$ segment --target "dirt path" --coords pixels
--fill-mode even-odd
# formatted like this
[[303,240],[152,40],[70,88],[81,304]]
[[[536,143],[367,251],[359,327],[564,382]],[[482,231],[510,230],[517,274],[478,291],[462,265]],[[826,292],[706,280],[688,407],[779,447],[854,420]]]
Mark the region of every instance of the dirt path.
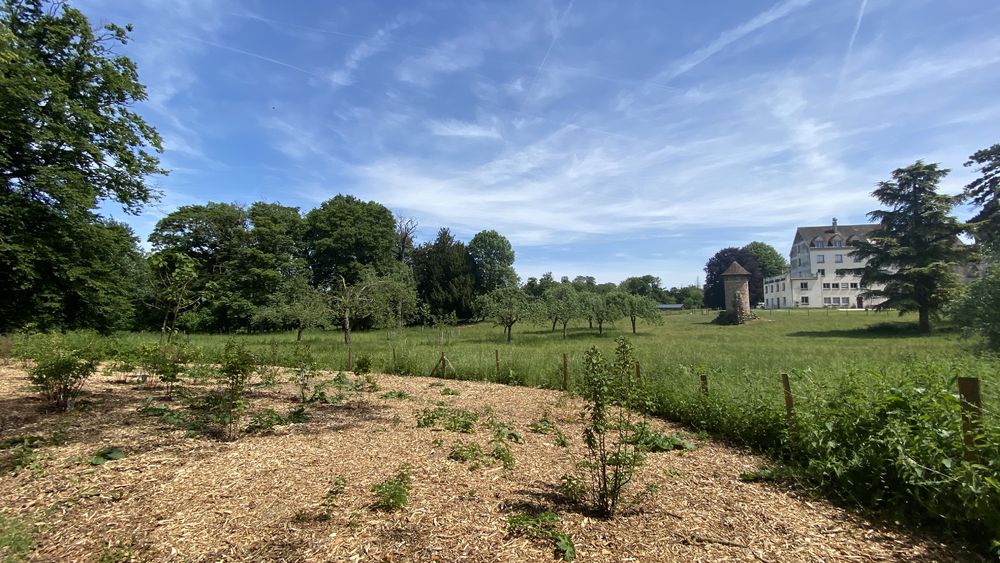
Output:
[[[32,518],[37,526],[34,560],[97,560],[102,554],[137,560],[355,561],[359,560],[544,561],[556,556],[551,542],[509,535],[506,516],[521,510],[551,510],[560,514],[558,529],[572,536],[579,561],[728,561],[949,560],[968,557],[924,538],[878,526],[821,501],[806,500],[770,484],[740,482],[739,473],[760,468],[762,459],[709,441],[688,438],[698,446],[694,451],[650,454],[636,490],[654,482],[660,488],[629,513],[608,522],[590,517],[561,501],[554,486],[584,456],[578,402],[553,391],[413,377],[378,376],[379,391],[350,395],[343,405],[310,406],[308,423],[280,426],[272,434],[248,435],[230,443],[194,436],[136,412],[146,397],[163,390],[116,383],[97,375],[86,386],[90,394],[75,413],[51,414],[29,390],[22,369],[0,367],[0,440],[29,435],[63,437],[38,448],[37,467],[14,474],[8,465],[16,448],[0,449],[0,514]],[[477,469],[447,457],[455,441],[476,442],[488,453],[491,434],[486,419],[511,423],[524,442],[510,444],[516,464],[511,471],[489,458]],[[397,513],[373,509],[372,485],[389,477],[404,463],[412,465],[412,489],[408,504]],[[416,426],[417,412],[442,405],[481,412],[472,435]],[[284,413],[294,408],[294,390],[288,387],[255,395],[251,411],[267,406]],[[558,447],[555,433],[533,433],[528,426],[546,413],[568,439],[569,447]],[[95,467],[86,461],[94,452],[111,445],[124,451],[125,458]],[[323,501],[340,477],[344,493]],[[387,391],[404,391],[410,398],[382,398]],[[669,433],[681,429],[657,422],[653,425]],[[442,383],[459,394],[444,395]]]

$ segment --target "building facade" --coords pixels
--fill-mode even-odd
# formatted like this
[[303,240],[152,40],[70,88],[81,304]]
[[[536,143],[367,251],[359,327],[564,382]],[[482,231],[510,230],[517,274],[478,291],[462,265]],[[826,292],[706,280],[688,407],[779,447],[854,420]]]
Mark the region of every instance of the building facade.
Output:
[[844,309],[852,308],[863,309],[879,304],[883,299],[862,298],[861,273],[849,273],[842,270],[865,267],[866,260],[860,260],[852,256],[852,242],[864,240],[880,226],[876,224],[840,225],[834,217],[830,226],[802,227],[797,229],[789,255],[791,268],[784,275],[764,280],[764,306],[768,308],[795,308],[800,307],[821,308],[828,307]]

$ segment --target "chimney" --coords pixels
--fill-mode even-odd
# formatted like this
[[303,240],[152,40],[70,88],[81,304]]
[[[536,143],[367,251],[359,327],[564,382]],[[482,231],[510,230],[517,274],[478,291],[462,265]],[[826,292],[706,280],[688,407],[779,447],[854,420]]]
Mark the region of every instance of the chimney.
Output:
[[834,232],[838,231],[837,230],[838,222],[836,217],[832,218],[832,227]]

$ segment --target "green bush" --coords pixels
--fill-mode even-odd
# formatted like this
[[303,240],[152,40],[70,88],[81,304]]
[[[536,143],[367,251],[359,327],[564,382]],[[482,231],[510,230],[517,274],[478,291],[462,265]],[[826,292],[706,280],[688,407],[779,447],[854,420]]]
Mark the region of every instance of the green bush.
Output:
[[19,518],[0,514],[0,561],[10,562],[27,561],[34,547],[34,536],[32,526],[27,522]]
[[534,539],[543,539],[551,541],[557,556],[565,561],[573,561],[576,555],[575,546],[571,537],[566,533],[557,529],[559,518],[555,512],[547,511],[536,514],[520,513],[509,515],[507,519],[509,534],[513,536],[523,536]]
[[376,496],[375,508],[390,511],[401,509],[407,504],[412,483],[411,468],[408,464],[400,467],[394,476],[373,486],[372,491]]
[[588,449],[588,458],[584,465],[590,475],[591,501],[597,513],[610,518],[616,514],[633,479],[644,462],[644,451],[635,444],[637,440],[637,418],[631,409],[639,393],[639,386],[634,375],[635,360],[632,345],[622,337],[617,337],[615,360],[609,365],[595,346],[585,353],[585,373],[583,397],[586,403],[585,409],[588,420],[584,430],[584,441]]
[[40,354],[35,359],[35,366],[29,370],[28,377],[33,386],[57,407],[60,411],[68,411],[72,406],[74,400],[80,393],[85,381],[97,370],[98,360],[93,355],[84,351],[55,348]]

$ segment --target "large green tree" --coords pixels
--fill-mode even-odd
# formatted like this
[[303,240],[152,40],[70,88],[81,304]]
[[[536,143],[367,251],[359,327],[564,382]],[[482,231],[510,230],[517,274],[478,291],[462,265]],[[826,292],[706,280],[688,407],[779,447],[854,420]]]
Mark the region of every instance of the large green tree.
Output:
[[427,305],[431,314],[438,317],[454,314],[459,320],[472,318],[475,295],[475,268],[471,257],[464,243],[456,239],[447,228],[442,228],[434,241],[419,246],[414,252],[414,274],[416,279],[418,294]]
[[115,45],[126,43],[129,29],[110,24],[95,30],[82,13],[61,3],[52,4],[38,0],[5,0],[0,7],[0,206],[0,332],[32,323],[44,327],[94,326],[109,331],[128,313],[128,302],[120,297],[132,280],[124,278],[117,262],[135,254],[131,231],[93,212],[100,202],[117,201],[128,212],[136,213],[156,195],[147,182],[149,176],[161,173],[156,154],[161,148],[160,136],[132,108],[147,97],[132,60],[115,52]]
[[1000,244],[1000,144],[996,144],[988,148],[983,149],[971,155],[965,165],[966,167],[977,166],[980,176],[971,182],[965,187],[964,196],[971,200],[973,204],[979,208],[978,213],[970,219],[971,228],[978,242],[991,246],[995,251]]
[[477,293],[483,295],[499,288],[510,287],[516,287],[518,283],[518,277],[513,267],[515,253],[509,240],[495,230],[485,230],[476,234],[468,244],[468,250],[474,264],[476,275]]
[[490,320],[499,326],[503,326],[507,343],[512,341],[512,327],[518,322],[532,316],[533,306],[524,290],[516,286],[498,288],[482,296],[477,299],[477,310],[482,318]]
[[751,255],[756,259],[763,277],[768,278],[783,275],[788,269],[788,262],[773,246],[759,241],[754,241],[742,247],[743,251]]
[[381,274],[398,253],[396,222],[391,212],[381,204],[373,201],[365,202],[351,195],[337,195],[306,214],[306,237],[309,260],[315,283],[337,285],[341,275],[349,285],[359,280],[365,267],[372,267]]
[[939,183],[950,171],[918,160],[913,165],[893,171],[890,180],[879,182],[872,195],[886,207],[870,212],[867,217],[881,224],[880,229],[874,232],[865,240],[856,243],[853,255],[868,262],[860,270],[866,298],[885,298],[878,309],[894,308],[902,312],[918,310],[920,331],[930,332],[930,317],[949,301],[959,283],[956,266],[968,256],[968,250],[958,237],[965,227],[951,214],[956,198],[937,192]]
[[648,297],[656,302],[665,303],[672,302],[671,297],[664,289],[660,278],[652,275],[644,275],[626,278],[619,286],[619,289],[629,294],[634,295]]

